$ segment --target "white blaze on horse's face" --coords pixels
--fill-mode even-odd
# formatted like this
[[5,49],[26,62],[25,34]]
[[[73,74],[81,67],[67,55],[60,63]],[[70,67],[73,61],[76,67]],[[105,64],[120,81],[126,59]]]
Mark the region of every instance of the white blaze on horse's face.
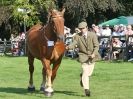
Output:
[[61,12],[60,12],[56,10],[52,10],[51,15],[52,22],[53,26],[52,24],[54,33],[56,33],[57,37],[61,39],[63,39],[64,35],[64,20],[63,16],[64,14],[64,10]]

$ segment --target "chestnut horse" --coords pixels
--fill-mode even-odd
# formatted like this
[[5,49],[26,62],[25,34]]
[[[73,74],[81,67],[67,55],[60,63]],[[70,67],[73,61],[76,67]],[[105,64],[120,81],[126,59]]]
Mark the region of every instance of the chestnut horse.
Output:
[[[42,71],[43,79],[40,90],[44,91],[44,92],[46,96],[50,96],[53,94],[53,90],[52,85],[54,80],[56,76],[56,73],[61,63],[62,58],[64,54],[65,49],[64,40],[64,19],[63,17],[65,9],[64,11],[64,8],[61,12],[55,9],[50,11],[49,20],[48,24],[45,25],[47,26],[36,25],[34,26],[28,31],[27,36],[28,57],[29,68],[30,76],[28,90],[30,91],[34,91],[35,89],[33,82],[33,77],[34,67],[33,62],[34,64],[34,58],[35,58],[39,59],[42,63],[43,67]],[[53,64],[53,66],[52,67],[49,65]]]

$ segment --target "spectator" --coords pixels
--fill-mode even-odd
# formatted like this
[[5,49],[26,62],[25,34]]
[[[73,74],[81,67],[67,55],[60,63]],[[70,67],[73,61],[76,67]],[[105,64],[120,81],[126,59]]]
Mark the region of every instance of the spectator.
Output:
[[[120,38],[113,38],[113,41],[112,46],[114,47],[113,50],[113,59],[118,59],[118,57],[121,51],[121,49],[116,49],[119,48],[122,46],[122,42],[118,39]],[[115,49],[115,47],[116,47],[116,48]]]
[[132,27],[133,26],[129,25],[127,27],[126,35],[133,35],[133,32]]
[[97,25],[94,24],[93,23],[90,31],[95,32],[95,26]]
[[110,36],[112,32],[110,28],[109,29],[109,25],[106,25],[105,29],[103,29],[102,34],[102,36]]
[[71,29],[65,26],[64,25],[64,30],[65,38],[72,36],[71,32],[70,34]]
[[[125,27],[125,25],[121,24],[119,26],[119,30],[120,36],[122,36],[126,35],[125,30],[126,32]],[[121,37],[120,39],[123,44],[124,44],[126,39],[124,38],[126,37]]]
[[102,30],[101,35],[102,36],[108,36],[108,38],[102,38],[100,41],[100,46],[103,47],[99,50],[102,58],[103,60],[108,58],[108,51],[107,47],[108,47],[110,43],[109,39],[111,35],[111,31],[112,32],[110,28],[109,29],[109,25],[106,25],[105,29]]
[[113,29],[112,37],[113,36],[120,36],[120,34],[118,30],[119,30],[119,26],[117,25],[115,25]]
[[[127,61],[133,61],[133,37],[129,37],[128,40],[128,50],[129,48],[128,58],[129,60]],[[126,35],[133,35],[133,32],[132,27],[133,26],[129,25],[127,27]]]

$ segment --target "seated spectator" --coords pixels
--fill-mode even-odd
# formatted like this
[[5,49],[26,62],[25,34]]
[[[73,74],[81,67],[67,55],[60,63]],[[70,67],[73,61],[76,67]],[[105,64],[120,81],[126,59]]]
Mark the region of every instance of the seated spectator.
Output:
[[112,31],[111,30],[109,27],[109,25],[106,25],[105,29],[103,29],[102,34],[102,36],[110,36]]
[[109,27],[109,25],[106,25],[105,29],[101,29],[101,26],[99,32],[102,32],[100,33],[101,35],[99,36],[106,36],[108,37],[103,37],[99,40],[100,44],[100,48],[101,47],[99,51],[100,53],[102,58],[105,59],[105,58],[108,59],[105,57],[108,57],[108,51],[109,51],[107,47],[109,47],[110,43],[110,40],[109,39],[112,31],[111,30]]
[[117,25],[116,24],[113,28],[113,31],[112,36],[120,36],[120,34],[118,30],[119,30],[119,26]]
[[[118,39],[120,38],[113,38],[112,47],[114,47],[113,50],[113,59],[118,59],[118,57],[121,51],[121,49],[117,49],[117,48],[122,46],[122,42]],[[116,48],[115,49],[115,47],[116,47]]]
[[[118,25],[116,25],[114,26],[112,36],[125,36],[125,26],[122,24]],[[120,37],[120,41],[122,42],[123,46],[125,46],[125,42],[126,38],[124,37]]]
[[133,33],[132,26],[130,25],[127,26],[126,35],[133,35]]
[[[122,36],[126,35],[125,31],[126,33],[126,26],[122,24],[119,25],[119,30],[120,36]],[[122,43],[125,43],[125,39],[126,41],[125,37],[121,37],[120,39]]]

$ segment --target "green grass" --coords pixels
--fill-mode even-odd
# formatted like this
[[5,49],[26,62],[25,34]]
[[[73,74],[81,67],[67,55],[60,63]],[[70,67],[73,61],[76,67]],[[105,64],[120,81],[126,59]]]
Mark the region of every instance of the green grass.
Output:
[[[101,62],[97,62],[92,76],[90,80],[91,96],[89,99],[133,99],[133,63],[129,63],[123,62],[119,63]],[[26,57],[0,57],[0,99],[42,99],[46,98],[42,92],[41,94],[39,90],[42,79],[41,72],[42,66],[40,61],[36,60],[35,61],[34,83],[36,87],[36,91],[33,93],[29,93],[27,90],[28,83],[29,77],[28,66]],[[57,76],[54,82],[54,88],[55,92],[53,97],[49,98],[52,99],[88,99],[88,97],[84,97],[84,92],[82,88],[80,87],[79,82],[79,75],[81,70],[80,65],[76,60],[72,60],[67,58],[64,58],[60,67],[58,71]]]

